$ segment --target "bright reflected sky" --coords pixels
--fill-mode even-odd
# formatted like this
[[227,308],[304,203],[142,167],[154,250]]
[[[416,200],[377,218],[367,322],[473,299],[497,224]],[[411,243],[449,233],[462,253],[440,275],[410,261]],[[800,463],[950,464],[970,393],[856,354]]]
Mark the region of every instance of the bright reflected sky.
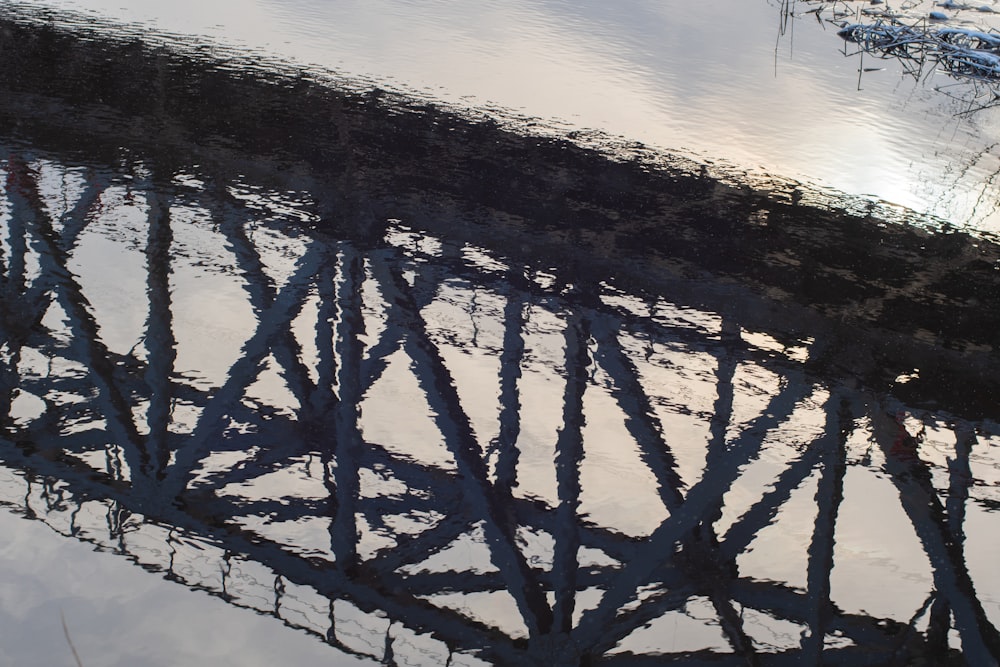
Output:
[[[120,20],[151,24],[166,32],[205,35],[225,43],[261,48],[286,58],[420,92],[441,100],[476,106],[495,104],[526,114],[588,128],[760,172],[806,181],[852,194],[866,194],[976,227],[1000,229],[1000,214],[996,213],[991,179],[1000,168],[1000,151],[991,144],[1000,129],[1000,117],[992,110],[970,116],[955,116],[964,108],[931,88],[951,83],[944,74],[934,74],[931,87],[915,85],[892,61],[865,60],[864,67],[886,68],[865,74],[858,91],[858,59],[842,56],[843,43],[832,26],[819,23],[811,14],[794,21],[794,31],[779,36],[779,6],[775,0],[718,0],[710,3],[631,0],[616,3],[520,0],[502,3],[384,0],[177,0],[167,3],[144,0],[46,0],[48,5],[90,11]],[[985,13],[956,14],[956,22],[973,21],[980,27]]]
[[301,641],[302,633],[261,615],[250,614],[204,592],[188,590],[161,577],[153,576],[126,559],[99,552],[90,544],[66,538],[40,522],[27,520],[1,510],[0,525],[4,538],[0,555],[0,664],[22,667],[46,667],[75,664],[67,633],[83,665],[166,667],[174,665],[208,665],[232,667],[262,667],[274,664],[343,667],[375,664],[341,653],[319,641]]

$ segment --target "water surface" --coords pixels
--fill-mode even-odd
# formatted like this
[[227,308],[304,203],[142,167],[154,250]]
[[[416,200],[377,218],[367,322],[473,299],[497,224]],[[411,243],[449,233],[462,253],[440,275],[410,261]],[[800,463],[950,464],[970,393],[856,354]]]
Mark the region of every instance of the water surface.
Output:
[[[87,10],[97,20],[107,17],[150,25],[159,30],[199,36],[207,43],[235,44],[351,76],[369,77],[381,86],[396,87],[462,106],[506,108],[562,130],[593,128],[666,150],[691,154],[738,171],[775,175],[854,194],[864,194],[960,225],[997,231],[995,183],[1000,164],[996,146],[998,111],[966,113],[983,99],[931,65],[916,79],[895,59],[861,58],[835,34],[840,23],[878,21],[878,15],[861,15],[861,10],[884,10],[861,2],[782,2],[771,0],[670,3],[636,0],[621,4],[525,1],[469,7],[448,2],[270,2],[158,3],[138,1],[47,0],[44,5]],[[998,24],[993,12],[950,9],[947,25],[987,29]],[[936,4],[926,1],[885,8],[900,13],[906,23],[924,23]]]
[[[709,26],[707,10],[606,14],[552,2],[467,16],[449,5],[360,6],[340,17],[311,5],[257,6],[263,17],[294,17],[304,45],[319,48],[321,27],[336,22],[372,64],[349,66],[350,84],[180,38],[103,32],[74,14],[54,20],[23,9],[3,19],[0,112],[0,500],[6,508],[0,655],[16,664],[115,664],[557,664],[995,664],[1000,654],[997,381],[998,246],[983,236],[887,208],[797,180],[793,168],[767,180],[723,178],[691,152],[654,154],[608,140],[598,150],[558,136],[572,126],[515,124],[502,112],[455,111],[457,82],[413,97],[372,84],[393,61],[394,39],[427,40],[431,24],[455,30],[448,47],[490,62],[498,42],[539,30],[628,53],[627,79],[645,57],[653,81],[671,79],[643,45],[665,26]],[[794,53],[773,62],[779,7],[744,2],[732,17],[770,25],[744,58],[724,60],[736,90],[772,90],[808,70],[807,19],[796,25]],[[764,112],[747,113],[749,127],[697,147],[738,164]],[[693,80],[677,85],[708,127],[724,114],[714,86]],[[555,37],[513,47],[583,77],[602,71],[566,65]],[[428,62],[397,63],[400,86],[419,88],[434,49],[413,49]],[[255,16],[248,10],[215,34],[277,49],[240,30]],[[769,57],[766,75],[741,82],[738,70],[756,54]],[[206,25],[174,24],[157,8],[164,30],[199,33]],[[767,103],[750,92],[723,115]],[[155,17],[136,3],[121,14],[133,22]],[[639,123],[616,131],[635,139],[653,126]],[[913,104],[943,104],[921,86]],[[581,91],[580,113],[604,114]],[[358,47],[379,34],[385,50]],[[293,30],[276,18],[268,31]]]

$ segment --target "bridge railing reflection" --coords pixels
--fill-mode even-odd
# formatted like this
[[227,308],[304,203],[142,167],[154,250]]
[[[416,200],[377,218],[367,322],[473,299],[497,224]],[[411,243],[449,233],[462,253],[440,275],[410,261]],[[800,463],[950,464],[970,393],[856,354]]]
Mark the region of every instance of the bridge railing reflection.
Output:
[[[930,461],[913,421],[941,427],[942,417],[916,413],[806,372],[810,341],[793,350],[727,316],[673,306],[665,295],[626,295],[579,270],[534,267],[408,229],[402,220],[377,221],[380,234],[336,239],[297,224],[311,213],[307,193],[267,193],[230,178],[167,173],[139,164],[120,169],[72,166],[11,148],[5,163],[0,319],[2,330],[3,503],[66,534],[127,555],[149,570],[300,627],[343,650],[390,663],[427,632],[445,660],[473,657],[501,664],[718,660],[721,664],[772,663],[886,664],[920,654],[955,657],[954,630],[965,656],[979,664],[996,663],[1000,642],[966,563],[963,542],[966,503],[978,492],[969,459],[990,429],[957,421],[946,467]],[[925,603],[908,615],[887,618],[839,608],[831,582],[845,478],[856,440],[865,440],[897,494],[933,573]],[[759,536],[792,504],[795,491],[815,483],[804,585],[741,574],[742,557],[752,549],[782,555]],[[698,647],[679,650],[642,638],[646,628],[695,608],[709,612]],[[99,276],[119,261],[144,288],[109,308]],[[754,497],[748,470],[764,461],[776,475]],[[789,623],[800,636],[764,640],[761,631]]]

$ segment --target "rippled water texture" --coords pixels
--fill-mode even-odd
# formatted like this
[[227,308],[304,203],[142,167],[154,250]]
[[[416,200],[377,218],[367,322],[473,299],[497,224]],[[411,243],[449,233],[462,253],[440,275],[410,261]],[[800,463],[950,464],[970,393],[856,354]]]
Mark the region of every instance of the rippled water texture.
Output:
[[[884,10],[899,13],[907,23],[923,22],[936,5],[929,1],[874,6],[861,2],[818,2],[770,0],[670,3],[636,0],[623,4],[529,1],[465,5],[448,2],[349,2],[217,0],[209,5],[188,0],[168,4],[138,0],[47,0],[44,5],[86,9],[170,31],[203,35],[208,43],[235,43],[380,82],[461,105],[499,105],[564,128],[595,128],[670,151],[685,151],[736,169],[791,178],[853,194],[864,194],[978,229],[1000,230],[994,185],[1000,168],[998,110],[966,114],[982,102],[969,87],[928,66],[915,77],[895,58],[860,57],[836,35],[838,24],[850,20],[874,22]],[[993,0],[949,12],[949,26],[983,28],[1000,25],[995,13],[976,10],[995,6]]]
[[[377,36],[385,45],[348,81],[174,38],[103,32],[72,14],[57,20],[21,6],[0,17],[0,516],[0,657],[19,665],[112,664],[646,665],[651,664],[996,664],[1000,654],[1000,530],[999,359],[1000,247],[985,236],[797,180],[794,173],[741,180],[685,153],[654,152],[627,142],[652,128],[653,112],[623,140],[553,136],[570,129],[445,105],[366,80],[396,66],[393,25],[416,7],[336,4],[344,22],[314,4],[260,5],[275,31],[305,30],[302,48],[321,49],[320,25],[355,34],[333,63]],[[704,114],[706,149],[738,163],[758,127],[719,135],[719,93],[640,47],[668,24],[692,44],[661,46],[687,56],[710,48],[687,28],[710,25],[705,8],[599,15],[556,3],[471,15],[433,3],[408,39],[428,39],[429,25],[476,25],[496,40],[455,37],[453,47],[492,63],[495,42],[523,36],[508,52],[547,48],[557,73],[559,34],[587,61],[611,35],[651,71],[650,103],[663,115],[669,80]],[[742,67],[761,53],[765,74],[732,72],[739,90],[791,85],[802,102],[827,107],[795,85],[836,35],[808,33],[809,16],[783,37],[776,33],[780,6],[745,1],[711,19],[748,57],[711,62]],[[437,54],[421,51],[398,78],[414,87]],[[251,10],[216,33],[251,42]],[[439,97],[446,101],[472,73],[457,71]],[[934,109],[942,99],[916,89],[911,104]],[[525,36],[557,24],[546,47]],[[972,134],[979,121],[936,115]],[[751,92],[724,115],[761,104]],[[578,113],[604,113],[580,92]],[[515,83],[497,77],[497,96]]]

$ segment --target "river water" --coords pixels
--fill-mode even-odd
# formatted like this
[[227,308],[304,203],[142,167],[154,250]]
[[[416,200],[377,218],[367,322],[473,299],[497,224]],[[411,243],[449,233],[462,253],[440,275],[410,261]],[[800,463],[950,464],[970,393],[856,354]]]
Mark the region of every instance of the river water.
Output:
[[[594,2],[531,1],[463,7],[451,2],[281,2],[222,0],[208,5],[190,0],[168,3],[114,0],[63,0],[45,5],[86,10],[174,33],[204,36],[205,41],[239,45],[375,81],[464,106],[499,106],[563,128],[594,128],[672,151],[683,151],[751,173],[774,174],[853,194],[863,194],[978,229],[1000,230],[994,187],[1000,164],[996,139],[1000,130],[1000,111],[963,113],[984,103],[982,98],[930,66],[917,79],[896,59],[862,58],[837,35],[837,23],[861,21],[865,3],[783,3],[778,0],[669,3],[636,0],[623,6]],[[998,23],[987,3],[952,12],[949,25],[984,29]],[[903,13],[911,24],[925,18],[936,6],[929,2],[890,3],[889,10]]]
[[[847,55],[829,15],[864,20],[859,3],[504,3],[139,2],[90,0],[3,5],[0,123],[0,295],[2,418],[0,441],[0,660],[12,665],[363,664],[995,664],[1000,657],[1000,530],[1000,413],[996,406],[995,244],[996,110],[981,109],[983,90],[934,71],[915,80],[899,60]],[[623,162],[592,146],[622,146],[662,160]],[[950,9],[954,25],[989,23],[991,13]],[[916,21],[932,8],[915,3],[904,10]]]

